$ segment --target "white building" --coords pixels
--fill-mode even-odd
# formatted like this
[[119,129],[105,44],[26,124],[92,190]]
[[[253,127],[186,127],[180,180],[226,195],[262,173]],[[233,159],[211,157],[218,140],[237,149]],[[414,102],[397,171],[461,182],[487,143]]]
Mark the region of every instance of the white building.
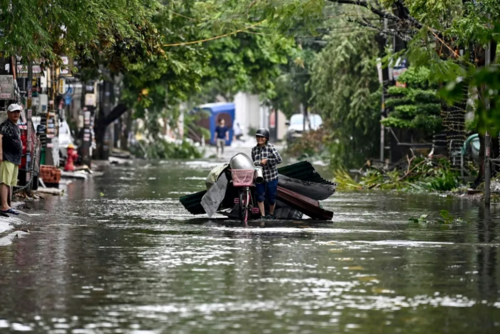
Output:
[[257,129],[264,127],[268,127],[269,123],[269,108],[265,106],[262,106],[259,100],[259,96],[241,92],[240,92],[235,95],[234,99],[235,109],[235,121],[239,123],[243,130],[245,135],[249,135],[248,134],[250,128]]

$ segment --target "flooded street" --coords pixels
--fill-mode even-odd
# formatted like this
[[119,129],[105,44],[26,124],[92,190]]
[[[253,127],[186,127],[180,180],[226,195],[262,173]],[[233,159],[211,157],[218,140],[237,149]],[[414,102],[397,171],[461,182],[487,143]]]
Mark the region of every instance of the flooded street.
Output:
[[[338,193],[322,204],[335,212],[333,223],[276,222],[265,228],[242,228],[235,222],[191,216],[178,201],[179,196],[204,189],[204,179],[215,163],[195,162],[143,162],[130,166],[110,167],[104,176],[70,184],[64,197],[53,197],[23,210],[35,215],[23,218],[30,233],[0,248],[0,333],[28,332],[37,333],[332,333],[500,333],[500,239],[499,212],[493,205],[491,212],[485,212],[478,203],[469,200],[428,195],[369,193]],[[409,223],[408,218],[441,211],[446,210],[467,222],[454,225],[421,225]]]

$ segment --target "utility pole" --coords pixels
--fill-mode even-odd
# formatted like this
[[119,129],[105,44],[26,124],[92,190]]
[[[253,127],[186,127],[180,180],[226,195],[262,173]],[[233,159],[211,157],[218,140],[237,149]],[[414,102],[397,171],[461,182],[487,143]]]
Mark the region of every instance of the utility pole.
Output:
[[278,131],[279,127],[278,128],[279,116],[279,110],[277,109],[275,109],[274,119],[275,131],[275,139],[274,137],[275,142],[277,142],[279,137]]
[[[26,155],[27,153],[26,160],[26,184],[31,183],[32,179],[32,158],[30,149],[32,145],[31,144],[32,117],[32,93],[33,71],[33,62],[29,59],[28,66],[28,75],[26,88],[27,90],[27,106],[26,113],[27,121],[26,119],[27,127],[27,142],[26,147],[27,145]],[[28,191],[30,191],[33,185],[30,184],[28,187]]]
[[484,188],[485,186],[484,195],[484,201],[486,206],[490,206],[490,195],[491,173],[491,168],[490,164],[491,164],[490,160],[491,152],[491,140],[490,136],[488,132],[486,132],[484,142],[485,140],[485,152],[484,161],[485,177]]
[[[384,154],[385,146],[385,127],[382,122],[385,117],[385,83],[389,78],[389,69],[387,68],[383,69],[382,60],[378,58],[377,63],[378,73],[382,91],[381,92],[381,107],[380,122],[381,120],[380,129],[380,160],[383,164],[385,156]],[[386,45],[387,39],[386,35],[382,34],[382,38],[380,42],[381,46],[382,51]],[[384,20],[384,31],[387,31],[388,21],[385,17]],[[392,67],[392,64],[388,65]]]
[[385,107],[384,84],[382,82],[381,107],[381,118],[380,116],[381,121],[380,130],[380,160],[383,164],[384,160],[384,153],[385,133],[385,128],[382,122],[384,120],[385,108]]
[[[484,193],[484,201],[486,206],[489,207],[490,203],[490,195],[491,173],[491,163],[490,159],[491,155],[491,139],[490,134],[486,131],[484,139],[485,144],[484,157],[484,168],[485,180],[484,184],[485,188]],[[485,51],[485,67],[488,67],[491,63],[491,42],[489,42],[487,47]],[[488,112],[490,108],[490,104],[488,100],[485,101],[486,109]],[[486,86],[484,89],[488,89]]]
[[[380,117],[381,121],[380,130],[380,159],[381,163],[384,163],[384,158],[385,136],[385,126],[384,126],[382,121],[384,120],[385,110],[385,88],[383,75],[382,74],[382,79],[381,86],[382,90],[381,95],[381,113]],[[387,18],[384,18],[384,31],[387,31],[387,24],[388,26]]]
[[303,116],[303,133],[305,133],[306,127],[306,118],[305,109],[303,103],[300,103],[300,109],[301,113]]

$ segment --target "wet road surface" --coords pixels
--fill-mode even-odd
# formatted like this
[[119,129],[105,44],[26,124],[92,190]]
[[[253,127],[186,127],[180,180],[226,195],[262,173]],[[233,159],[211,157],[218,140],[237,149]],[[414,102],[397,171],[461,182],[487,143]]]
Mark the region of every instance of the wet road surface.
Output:
[[[276,222],[265,228],[241,228],[238,223],[191,216],[178,202],[178,196],[204,189],[203,181],[213,164],[201,161],[188,162],[156,162],[110,168],[104,176],[94,178],[86,183],[75,182],[70,185],[66,196],[49,198],[24,210],[34,215],[23,219],[31,232],[0,248],[0,333],[176,333],[500,333],[500,247],[499,212],[493,207],[489,213],[472,201],[428,195],[369,193],[338,193],[322,204],[336,213],[332,223],[292,222]],[[450,225],[421,225],[409,223],[408,218],[444,209],[467,222]]]

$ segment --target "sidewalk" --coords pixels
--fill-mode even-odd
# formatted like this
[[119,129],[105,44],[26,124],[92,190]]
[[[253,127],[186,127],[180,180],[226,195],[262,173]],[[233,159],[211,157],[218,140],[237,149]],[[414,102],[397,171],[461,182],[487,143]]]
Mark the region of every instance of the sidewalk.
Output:
[[[20,216],[9,215],[9,217],[5,217],[1,216],[0,219],[0,247],[9,245],[18,237],[28,233],[21,230],[16,230],[17,227],[22,225],[26,223],[26,222],[22,220]],[[24,201],[20,202],[13,202],[12,206],[14,209],[22,205]]]

